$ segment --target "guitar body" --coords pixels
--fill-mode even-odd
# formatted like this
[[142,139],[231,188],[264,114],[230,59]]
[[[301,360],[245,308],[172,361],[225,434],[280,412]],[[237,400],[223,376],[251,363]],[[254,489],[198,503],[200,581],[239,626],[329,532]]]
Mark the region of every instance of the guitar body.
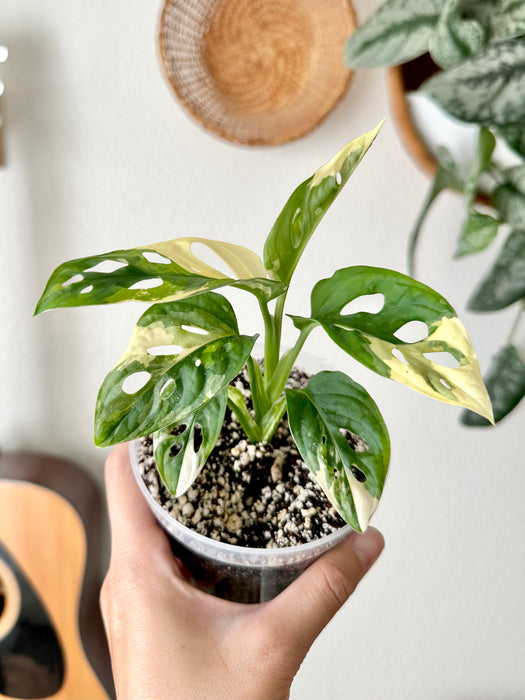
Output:
[[[0,472],[0,698],[62,698],[66,700],[104,700],[110,697],[87,658],[80,632],[80,625],[88,607],[87,615],[91,618],[88,638],[97,648],[98,661],[104,660],[104,675],[109,673],[109,658],[98,611],[98,586],[91,586],[91,596],[86,596],[85,583],[88,545],[84,523],[70,499],[40,483],[3,477],[7,471],[5,455],[0,455]],[[35,478],[36,471],[42,475],[53,465],[54,477],[47,473],[48,481],[61,480],[64,491],[64,473],[74,480],[70,489],[85,500],[91,494],[89,532],[94,524],[93,498],[96,488],[84,471],[64,461],[27,455],[22,461]],[[25,472],[20,467],[19,455],[12,455],[18,466],[17,472]],[[43,459],[44,468],[41,473],[38,461]],[[97,635],[94,623],[99,622]],[[92,490],[87,489],[88,480]]]

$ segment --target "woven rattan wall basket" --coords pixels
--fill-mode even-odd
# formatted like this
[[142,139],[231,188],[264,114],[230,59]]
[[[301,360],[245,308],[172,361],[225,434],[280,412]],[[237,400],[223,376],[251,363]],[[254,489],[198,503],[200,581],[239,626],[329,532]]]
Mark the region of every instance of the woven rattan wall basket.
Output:
[[246,144],[279,144],[303,136],[321,122],[345,92],[352,74],[343,64],[343,48],[346,40],[356,27],[355,13],[349,0],[166,0],[161,16],[160,49],[165,73],[176,94],[191,114],[209,130],[228,140]]

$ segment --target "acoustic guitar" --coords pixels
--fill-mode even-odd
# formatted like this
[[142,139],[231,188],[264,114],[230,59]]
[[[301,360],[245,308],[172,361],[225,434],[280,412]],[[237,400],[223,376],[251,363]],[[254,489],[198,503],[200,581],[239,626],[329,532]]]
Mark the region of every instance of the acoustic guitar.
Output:
[[[85,525],[79,513],[84,510],[90,535],[95,524],[96,487],[84,470],[62,460],[32,455],[0,455],[0,698],[52,698],[68,700],[107,700],[113,693],[109,657],[98,610],[98,585],[86,586],[94,561],[93,555],[87,568],[88,544]],[[89,661],[81,634],[82,621],[88,622],[85,632],[95,653]],[[62,493],[69,489],[70,493],[60,494],[53,488],[59,481]],[[92,662],[97,666],[98,676],[93,669]],[[99,677],[106,680],[107,691]]]

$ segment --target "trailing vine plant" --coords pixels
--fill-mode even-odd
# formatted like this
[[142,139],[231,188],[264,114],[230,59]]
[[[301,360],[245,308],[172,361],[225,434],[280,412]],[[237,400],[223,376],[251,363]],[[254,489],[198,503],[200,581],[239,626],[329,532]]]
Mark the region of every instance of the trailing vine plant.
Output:
[[[516,305],[516,317],[505,343],[494,356],[485,380],[493,405],[495,422],[500,421],[513,410],[525,395],[525,352],[516,344],[517,332],[525,312],[525,2],[520,0],[388,0],[348,39],[345,55],[347,64],[353,68],[398,65],[428,53],[440,70],[419,88],[454,118],[479,126],[476,159],[468,166],[459,166],[445,148],[438,149],[437,167],[426,198],[409,240],[408,253],[410,274],[415,275],[415,255],[426,216],[439,194],[446,189],[458,190],[464,195],[465,211],[455,255],[459,257],[476,253],[486,249],[495,241],[505,237],[492,266],[484,275],[468,302],[468,308],[474,311],[488,313]],[[518,165],[503,168],[494,156],[496,138],[503,140],[516,153]],[[470,411],[462,413],[462,422],[467,425],[486,426],[490,422]],[[475,201],[478,189],[487,194],[492,211],[482,210]]]

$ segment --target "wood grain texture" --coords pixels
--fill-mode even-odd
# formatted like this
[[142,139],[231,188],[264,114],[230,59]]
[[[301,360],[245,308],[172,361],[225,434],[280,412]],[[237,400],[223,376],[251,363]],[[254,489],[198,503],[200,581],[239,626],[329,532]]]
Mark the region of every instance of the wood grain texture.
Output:
[[[87,660],[78,631],[78,614],[86,557],[86,537],[82,521],[71,504],[53,491],[38,485],[4,479],[0,484],[0,534],[2,541],[15,558],[27,578],[38,593],[52,621],[63,648],[65,659],[65,673],[63,685],[53,698],[85,700],[105,700],[108,696]],[[9,589],[7,591],[6,607],[9,611]]]

